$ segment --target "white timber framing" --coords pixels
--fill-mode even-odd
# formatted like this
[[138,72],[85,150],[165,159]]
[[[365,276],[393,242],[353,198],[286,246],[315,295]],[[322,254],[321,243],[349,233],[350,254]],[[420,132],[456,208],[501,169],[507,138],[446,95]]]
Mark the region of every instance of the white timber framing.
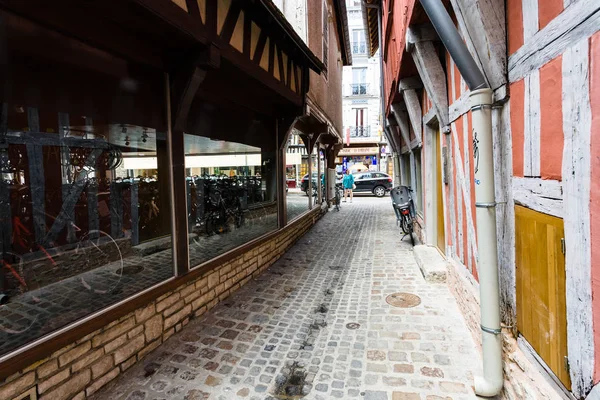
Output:
[[[454,154],[455,166],[456,190],[458,190],[467,211],[463,217],[466,217],[467,239],[467,246],[471,247],[472,254],[478,261],[478,254],[475,230],[473,216],[470,211],[474,205],[471,202],[471,198],[466,195],[467,191],[464,171],[462,158],[455,122],[452,125],[452,145]],[[458,210],[462,210],[460,203],[456,205]],[[472,269],[477,270],[477,265],[474,265]],[[460,225],[458,229],[462,229]]]
[[524,82],[524,153],[524,176],[529,177],[539,177],[541,173],[540,147],[541,143],[540,86],[540,74],[539,70],[535,70],[525,77]]
[[505,0],[451,0],[452,7],[456,16],[463,37],[467,43],[470,51],[475,53],[474,58],[482,70],[490,86],[494,89],[506,83],[506,69],[507,65],[506,48]]
[[411,26],[407,32],[407,50],[410,52],[415,63],[424,87],[428,95],[431,100],[441,126],[444,127],[449,124],[448,111],[448,96],[445,70],[442,67],[438,54],[431,38],[432,34],[423,34],[434,29],[427,25],[430,29],[426,29],[422,26]]
[[530,178],[512,177],[512,187],[514,203],[524,206],[533,210],[560,218],[564,218],[563,191],[562,181],[554,180],[546,180],[539,178]]
[[[564,141],[562,174],[564,181],[564,209],[569,211],[565,215],[564,224],[566,252],[566,282],[567,334],[568,354],[573,394],[578,398],[585,396],[593,387],[594,361],[594,337],[592,311],[591,266],[590,219],[590,197],[591,161],[590,156],[592,115],[589,90],[589,42],[586,38],[578,42],[566,51],[562,59],[563,88],[562,99]],[[566,10],[574,8],[580,3],[575,3]]]
[[564,52],[568,48],[579,41],[588,38],[595,33],[600,25],[600,0],[579,0],[571,3],[564,11],[551,21],[544,28],[533,35],[530,39],[525,41],[523,46],[508,58],[508,76],[511,83],[520,80],[534,70],[538,70],[542,66]]
[[457,241],[456,228],[456,216],[455,212],[456,208],[455,203],[455,196],[456,186],[452,178],[455,177],[455,168],[453,160],[454,158],[454,152],[451,139],[452,133],[444,135],[446,139],[446,144],[448,175],[447,177],[449,186],[448,195],[445,199],[446,201],[444,205],[446,217],[446,225],[450,231],[446,238],[451,238],[452,244],[448,255],[450,258],[454,258],[456,254]]
[[409,125],[407,112],[403,103],[394,103],[391,107],[403,140],[409,152],[411,150],[410,129]]
[[512,187],[512,150],[510,116],[510,102],[496,104],[492,110],[492,128],[495,181],[496,215],[497,219],[498,259],[500,286],[501,310],[502,321],[508,326],[516,327],[516,281],[515,258],[515,226],[514,207]]
[[[471,165],[470,145],[469,136],[468,115],[466,113],[463,117],[463,148],[465,152],[464,157],[465,188],[465,197],[471,199],[471,175],[470,171]],[[472,251],[471,246],[467,246],[466,264],[471,272],[473,271],[472,260]],[[472,214],[473,209],[466,209],[466,213]]]
[[538,0],[522,0],[523,29],[523,39],[524,43],[528,42],[539,30],[539,21]]
[[449,122],[453,122],[463,115],[467,113],[470,109],[470,105],[469,101],[470,91],[466,91],[455,101],[450,105],[449,110]]
[[419,146],[421,145],[422,141],[422,110],[418,95],[415,89],[407,89],[402,91],[408,113],[409,119],[413,129],[417,141]]
[[437,123],[437,115],[435,114],[435,110],[432,108],[428,110],[428,111],[423,117],[423,124],[428,125],[430,125],[434,123],[434,122]]

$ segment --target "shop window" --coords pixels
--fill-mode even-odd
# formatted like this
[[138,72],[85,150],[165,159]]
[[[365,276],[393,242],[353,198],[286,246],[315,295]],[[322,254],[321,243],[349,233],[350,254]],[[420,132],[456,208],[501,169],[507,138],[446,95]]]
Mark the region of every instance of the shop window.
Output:
[[184,134],[187,197],[188,201],[188,221],[190,245],[189,250],[190,264],[192,268],[276,229],[278,225],[276,195],[276,163],[274,150],[245,143],[212,139],[201,135]]
[[[286,209],[288,222],[298,217],[309,210],[309,199],[312,198],[306,195],[309,193],[309,159],[304,142],[301,138],[298,131],[293,130],[292,136],[294,145],[288,145],[286,152],[286,170],[293,171],[291,174],[287,174],[287,179],[288,183],[286,195]],[[313,186],[316,185],[316,180],[317,173],[316,168],[312,170],[313,177],[312,182]],[[295,180],[294,184],[289,184],[290,180]]]
[[170,190],[165,113],[163,76],[116,59],[106,60],[107,65],[97,65],[95,71],[108,71],[111,75],[82,68],[77,63],[85,57],[67,57],[69,61],[49,63],[37,56],[10,49],[10,56],[0,79],[0,142],[0,250],[2,254],[0,269],[0,355],[5,355],[39,338],[172,277]]

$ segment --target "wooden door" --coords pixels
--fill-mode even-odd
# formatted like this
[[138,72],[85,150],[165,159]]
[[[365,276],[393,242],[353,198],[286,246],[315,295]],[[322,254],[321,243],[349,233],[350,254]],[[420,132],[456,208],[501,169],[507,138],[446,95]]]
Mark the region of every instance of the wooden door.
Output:
[[445,243],[446,245],[445,232],[444,214],[443,203],[443,188],[442,169],[441,146],[441,136],[438,130],[435,135],[434,144],[435,142],[436,172],[435,182],[436,188],[436,199],[437,221],[436,225],[437,229],[437,246],[442,253],[445,254]]
[[517,326],[519,332],[528,342],[566,388],[570,390],[571,384],[566,360],[567,350],[566,299],[565,292],[565,257],[562,250],[562,240],[564,236],[564,220],[515,205],[516,251]]

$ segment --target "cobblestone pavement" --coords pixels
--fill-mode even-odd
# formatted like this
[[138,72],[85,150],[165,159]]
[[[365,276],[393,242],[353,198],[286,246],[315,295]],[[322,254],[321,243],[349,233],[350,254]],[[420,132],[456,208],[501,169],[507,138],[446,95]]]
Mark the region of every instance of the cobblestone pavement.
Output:
[[[426,284],[419,271],[408,243],[400,241],[388,197],[381,199],[356,197],[353,204],[343,204],[340,212],[330,211],[300,241],[266,272],[199,319],[193,321],[149,356],[99,392],[94,399],[129,400],[180,399],[328,399],[332,398],[376,400],[450,400],[475,398],[470,387],[479,362],[472,340],[451,294],[445,284]],[[420,296],[421,303],[414,308],[396,308],[386,303],[386,297],[396,292],[407,292]]]

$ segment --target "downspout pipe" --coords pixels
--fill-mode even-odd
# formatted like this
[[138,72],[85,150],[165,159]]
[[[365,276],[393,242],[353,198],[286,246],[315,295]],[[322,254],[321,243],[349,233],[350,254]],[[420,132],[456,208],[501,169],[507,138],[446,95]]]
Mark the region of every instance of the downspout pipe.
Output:
[[479,271],[481,323],[483,356],[483,377],[475,377],[475,394],[484,397],[492,397],[499,394],[503,386],[502,342],[500,319],[500,303],[497,255],[496,212],[493,156],[492,124],[491,120],[492,92],[482,73],[473,59],[444,6],[440,0],[419,0],[443,43],[470,89],[470,102],[473,125],[473,143],[474,149],[476,211]]

